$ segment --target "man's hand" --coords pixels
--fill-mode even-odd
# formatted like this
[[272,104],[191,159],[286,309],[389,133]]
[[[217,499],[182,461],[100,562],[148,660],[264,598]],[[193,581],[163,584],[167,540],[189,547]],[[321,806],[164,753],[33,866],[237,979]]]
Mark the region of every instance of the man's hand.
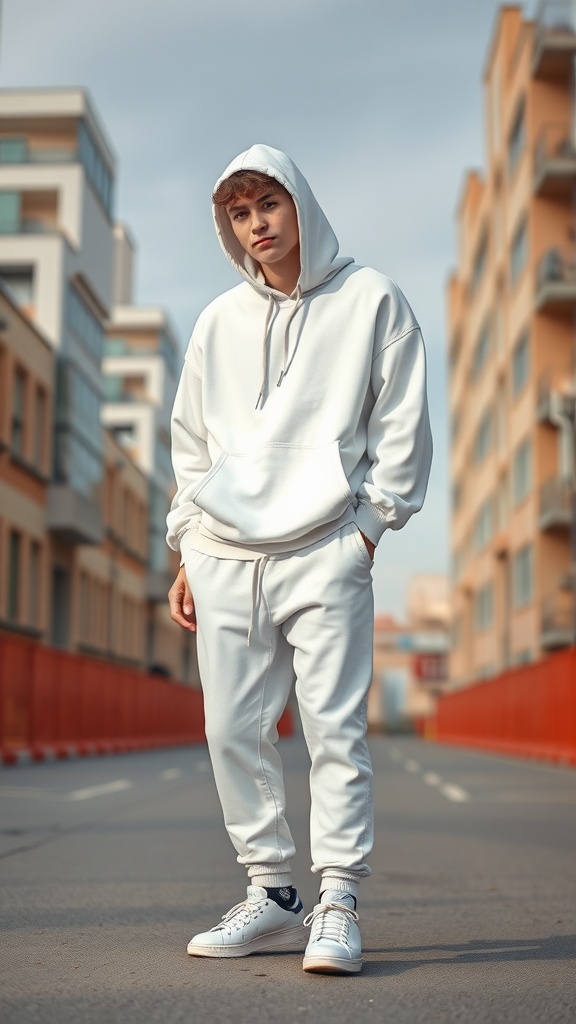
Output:
[[188,583],[185,571],[185,567],[181,566],[175,581],[168,594],[171,618],[184,628],[192,632],[196,632],[196,617],[193,598]]
[[375,547],[377,547],[360,531],[362,537],[366,547],[371,560],[374,560]]

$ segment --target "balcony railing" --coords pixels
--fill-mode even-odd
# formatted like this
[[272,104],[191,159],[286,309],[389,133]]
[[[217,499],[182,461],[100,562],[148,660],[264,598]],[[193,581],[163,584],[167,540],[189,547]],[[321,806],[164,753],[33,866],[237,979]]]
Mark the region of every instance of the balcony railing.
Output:
[[569,480],[553,477],[545,481],[540,489],[539,512],[539,528],[545,530],[570,527],[572,519],[573,488]]
[[574,408],[574,373],[569,365],[551,367],[544,372],[538,380],[537,399],[537,417],[540,422],[549,421],[559,415],[572,415]]
[[536,307],[539,312],[562,313],[572,313],[576,300],[576,251],[570,252],[554,247],[546,251],[538,263],[536,279]]
[[551,595],[545,599],[542,607],[541,624],[541,644],[544,649],[551,649],[565,647],[570,645],[574,638],[574,616],[573,599],[568,595],[561,595],[565,599],[560,600],[560,595]]
[[3,150],[0,147],[0,166],[30,164],[65,164],[78,162],[78,154],[76,149],[60,148],[51,148],[29,149],[23,148],[19,152]]
[[534,155],[534,189],[539,195],[556,198],[571,198],[576,176],[576,145],[571,136],[571,129],[564,124],[550,124],[543,128],[536,143]]
[[569,79],[571,72],[571,58],[576,52],[576,23],[573,3],[569,0],[541,0],[536,17],[536,28],[533,59],[533,75],[538,78],[565,80]]

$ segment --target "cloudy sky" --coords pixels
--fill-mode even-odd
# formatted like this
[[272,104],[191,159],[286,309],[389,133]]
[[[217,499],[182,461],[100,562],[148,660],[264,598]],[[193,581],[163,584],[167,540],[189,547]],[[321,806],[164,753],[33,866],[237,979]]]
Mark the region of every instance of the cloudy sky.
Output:
[[447,275],[455,257],[454,210],[465,170],[483,161],[482,71],[499,3],[493,0],[117,0],[4,0],[0,63],[0,86],[82,86],[89,90],[115,148],[119,164],[116,216],[130,225],[139,245],[136,301],[169,309],[184,347],[198,313],[207,302],[237,281],[216,243],[209,202],[213,183],[234,154],[259,141],[287,151],[304,171],[340,239],[341,252],[392,276],[406,293],[422,325],[428,348],[430,401],[435,441],[435,460],[425,508],[399,533],[386,532],[376,556],[375,583],[377,609],[402,615],[407,583],[413,572],[444,572],[448,566],[448,497],[444,291]]

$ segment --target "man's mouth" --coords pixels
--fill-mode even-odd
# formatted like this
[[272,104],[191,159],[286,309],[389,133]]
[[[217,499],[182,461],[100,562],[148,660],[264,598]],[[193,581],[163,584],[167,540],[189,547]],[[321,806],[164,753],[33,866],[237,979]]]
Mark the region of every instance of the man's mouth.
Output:
[[267,236],[267,237],[257,240],[253,245],[254,248],[267,245],[271,243],[275,240],[273,236]]

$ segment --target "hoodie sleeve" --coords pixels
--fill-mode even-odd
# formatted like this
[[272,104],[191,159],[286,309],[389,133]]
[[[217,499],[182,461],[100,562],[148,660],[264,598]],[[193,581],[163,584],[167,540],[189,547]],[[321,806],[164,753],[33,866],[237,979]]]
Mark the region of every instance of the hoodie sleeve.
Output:
[[[387,528],[398,530],[404,526],[412,514],[420,510],[426,493],[432,457],[432,444],[426,392],[426,358],[423,340],[418,326],[410,315],[410,321],[400,327],[400,333],[393,332],[393,338],[380,338],[380,348],[372,362],[371,383],[375,399],[368,426],[367,445],[370,467],[357,493],[356,521],[359,529],[376,545]],[[411,314],[410,307],[399,292],[404,314]]]
[[201,513],[191,497],[195,492],[199,481],[209,471],[211,463],[206,441],[206,431],[203,423],[201,378],[193,362],[189,351],[186,357],[174,403],[171,425],[172,441],[172,459],[177,487],[167,518],[167,544],[178,552],[183,534],[190,529],[198,529]]

